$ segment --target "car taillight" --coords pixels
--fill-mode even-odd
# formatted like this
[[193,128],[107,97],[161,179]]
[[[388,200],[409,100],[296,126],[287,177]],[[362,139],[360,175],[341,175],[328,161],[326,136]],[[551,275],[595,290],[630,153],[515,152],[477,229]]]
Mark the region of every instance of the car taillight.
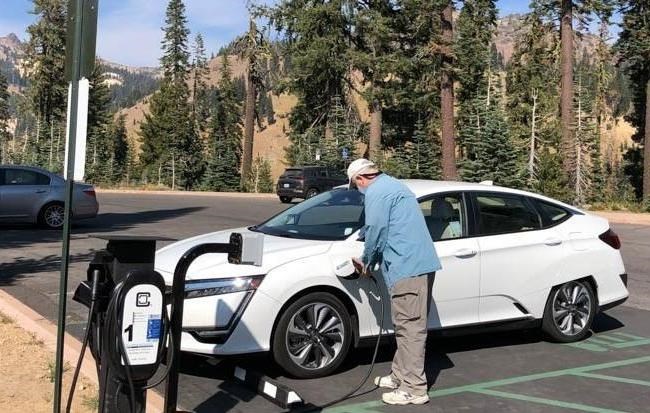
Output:
[[615,232],[610,229],[607,230],[607,231],[599,236],[600,239],[607,244],[613,248],[617,250],[621,248],[621,243],[619,237]]
[[85,189],[84,188],[83,193],[94,198],[96,197],[96,194],[94,188],[89,188],[91,189]]

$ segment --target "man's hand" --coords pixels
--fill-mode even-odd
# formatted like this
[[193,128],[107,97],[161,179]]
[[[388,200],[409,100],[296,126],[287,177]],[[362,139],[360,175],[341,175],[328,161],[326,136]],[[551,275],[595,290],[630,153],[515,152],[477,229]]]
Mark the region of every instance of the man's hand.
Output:
[[354,266],[357,273],[362,277],[369,277],[370,275],[368,268],[360,259],[356,258],[352,258],[352,262]]

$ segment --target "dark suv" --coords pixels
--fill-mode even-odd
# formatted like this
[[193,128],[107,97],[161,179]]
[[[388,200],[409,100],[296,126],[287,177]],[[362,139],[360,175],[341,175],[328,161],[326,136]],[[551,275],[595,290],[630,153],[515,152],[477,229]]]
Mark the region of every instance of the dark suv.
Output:
[[277,190],[277,194],[283,203],[289,203],[294,198],[300,198],[305,199],[310,198],[322,192],[330,190],[334,187],[347,184],[348,180],[347,176],[341,172],[331,168],[315,166],[302,166],[287,168],[278,180]]

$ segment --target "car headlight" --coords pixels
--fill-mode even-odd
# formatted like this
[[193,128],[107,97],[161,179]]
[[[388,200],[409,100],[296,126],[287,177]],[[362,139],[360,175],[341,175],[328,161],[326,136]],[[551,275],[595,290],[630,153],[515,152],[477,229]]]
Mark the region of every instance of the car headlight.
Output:
[[185,287],[185,298],[194,298],[231,293],[256,290],[261,283],[264,277],[263,275],[257,275],[255,276],[247,276],[241,277],[220,279],[187,281]]

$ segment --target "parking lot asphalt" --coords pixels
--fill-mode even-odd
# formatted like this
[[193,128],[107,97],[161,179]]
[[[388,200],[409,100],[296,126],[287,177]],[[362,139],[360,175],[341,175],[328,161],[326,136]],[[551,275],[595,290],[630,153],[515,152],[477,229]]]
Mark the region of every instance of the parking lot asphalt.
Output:
[[[594,335],[584,342],[568,345],[548,343],[535,331],[494,333],[447,339],[431,339],[429,345],[427,371],[431,386],[431,401],[426,407],[394,408],[379,403],[381,392],[367,385],[365,394],[331,408],[326,411],[355,413],[404,411],[453,412],[554,412],[559,411],[620,412],[650,412],[650,298],[650,226],[611,224],[621,237],[631,296],[626,304],[598,317],[594,327]],[[94,252],[104,247],[104,242],[88,235],[95,234],[153,235],[181,239],[211,231],[255,224],[287,207],[273,198],[255,199],[232,197],[174,196],[155,194],[100,194],[100,214],[98,218],[75,224],[71,246],[72,260],[68,293],[70,298],[77,284],[84,278],[87,264]],[[179,390],[180,404],[185,409],[200,412],[276,412],[282,410],[231,379],[235,364],[252,368],[292,387],[309,402],[318,405],[347,392],[363,377],[370,361],[371,349],[354,352],[339,373],[323,379],[301,381],[288,379],[263,355],[224,360],[184,355],[181,364],[183,372]],[[0,226],[0,287],[52,321],[56,319],[61,246],[60,233],[43,230],[30,226]],[[82,335],[87,309],[69,299],[67,319],[68,331],[78,337]],[[376,373],[387,373],[393,348],[389,345],[382,348]]]

